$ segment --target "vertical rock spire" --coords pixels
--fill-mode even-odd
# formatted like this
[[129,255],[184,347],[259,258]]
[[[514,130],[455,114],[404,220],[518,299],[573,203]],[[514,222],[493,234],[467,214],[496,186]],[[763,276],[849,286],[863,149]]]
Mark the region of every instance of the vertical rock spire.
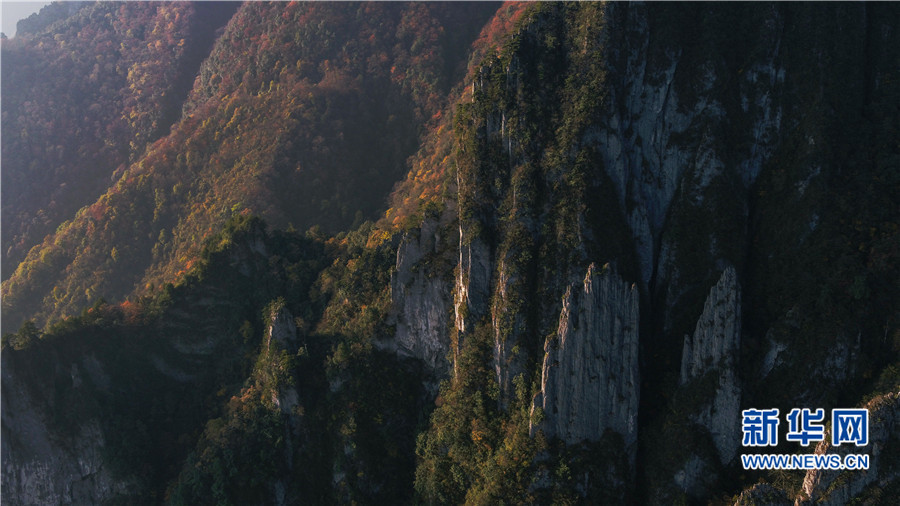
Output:
[[729,266],[722,274],[716,285],[711,288],[693,335],[686,335],[682,354],[680,382],[683,387],[712,373],[717,379],[714,395],[696,416],[695,421],[708,428],[718,451],[722,464],[734,459],[739,442],[740,399],[741,395],[737,372],[737,365],[740,348],[741,324],[741,296],[735,268]]
[[[569,443],[599,440],[607,428],[622,435],[627,448],[633,447],[637,434],[637,415],[639,396],[638,348],[639,322],[639,295],[636,287],[623,281],[609,264],[600,270],[592,263],[582,284],[577,283],[569,287],[564,298],[557,335],[546,341],[541,390],[534,400],[534,407],[543,409],[545,417],[540,427],[548,437],[558,437]],[[531,426],[532,434],[539,428]]]

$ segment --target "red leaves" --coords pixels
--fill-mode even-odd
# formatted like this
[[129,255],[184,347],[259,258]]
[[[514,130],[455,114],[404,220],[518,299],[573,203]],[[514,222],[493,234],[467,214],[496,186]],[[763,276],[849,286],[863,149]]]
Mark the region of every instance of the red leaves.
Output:
[[96,222],[99,222],[103,220],[108,208],[106,204],[102,201],[94,204],[89,207],[87,211],[88,215]]

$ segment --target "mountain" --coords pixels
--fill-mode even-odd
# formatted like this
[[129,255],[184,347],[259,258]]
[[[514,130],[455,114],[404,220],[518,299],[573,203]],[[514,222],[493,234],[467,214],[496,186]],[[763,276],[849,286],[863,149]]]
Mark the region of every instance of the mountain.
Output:
[[22,21],[16,38],[2,42],[3,139],[3,278],[8,279],[28,251],[82,207],[95,201],[109,186],[114,174],[143,153],[147,144],[163,136],[174,123],[200,65],[212,47],[216,30],[224,25],[237,6],[217,3],[175,4],[130,3],[126,4],[76,4],[56,3],[45,8],[40,15]]
[[[192,261],[203,239],[219,229],[229,216],[245,211],[260,214],[279,226],[320,227],[333,232],[378,215],[394,183],[405,173],[405,159],[414,153],[423,125],[442,108],[442,97],[465,66],[466,46],[490,12],[492,4],[479,4],[461,11],[448,5],[374,4],[250,3],[237,10],[199,69],[193,87],[184,102],[182,115],[168,134],[146,147],[132,165],[120,168],[91,159],[84,163],[112,178],[106,189],[35,244],[3,285],[4,329],[15,329],[28,318],[42,325],[51,319],[72,315],[101,296],[119,299],[128,294],[170,281]],[[166,94],[148,82],[145,94]],[[210,4],[206,9],[227,9],[233,9],[233,4]],[[16,194],[18,179],[3,187]],[[14,144],[9,157],[20,155]],[[150,3],[144,9],[164,9]],[[67,178],[75,175],[63,166]],[[8,50],[18,56],[17,45]],[[66,75],[61,69],[56,82]]]
[[[235,10],[201,64],[169,133],[149,142],[103,193],[34,247],[3,284],[3,501],[14,503],[464,503],[803,504],[884,503],[900,491],[900,467],[893,456],[900,441],[900,207],[900,9],[891,4],[275,4],[245,3]],[[742,443],[742,410],[777,408],[781,414],[802,408],[868,408],[870,445],[854,449],[829,442],[807,447],[788,440],[785,420],[777,446],[750,449]],[[867,453],[869,470],[745,470],[740,456],[759,453],[812,454]],[[38,24],[19,46],[3,42],[4,59],[44,36],[67,46],[70,28],[100,4]]]

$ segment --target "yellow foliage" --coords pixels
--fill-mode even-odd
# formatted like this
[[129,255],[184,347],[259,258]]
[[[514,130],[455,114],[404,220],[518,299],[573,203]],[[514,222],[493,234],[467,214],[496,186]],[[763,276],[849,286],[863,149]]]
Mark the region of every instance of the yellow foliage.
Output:
[[376,248],[382,244],[386,241],[390,239],[391,235],[387,230],[381,230],[377,229],[372,231],[367,240],[366,248]]

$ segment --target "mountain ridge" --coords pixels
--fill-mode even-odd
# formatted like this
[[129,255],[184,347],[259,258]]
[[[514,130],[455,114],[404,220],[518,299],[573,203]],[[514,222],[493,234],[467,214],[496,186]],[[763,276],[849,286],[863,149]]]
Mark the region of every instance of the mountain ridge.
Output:
[[[415,146],[419,126],[435,112],[438,73],[445,66],[437,50],[445,31],[436,21],[438,14],[461,26],[466,20],[444,6],[424,7],[424,21],[412,5],[352,5],[274,4],[263,6],[248,4],[232,19],[208,62],[224,52],[256,62],[240,51],[253,50],[265,58],[265,75],[278,79],[264,82],[251,71],[216,89],[216,94],[184,118],[169,136],[157,140],[137,162],[115,175],[116,182],[97,202],[85,208],[32,251],[3,285],[5,329],[16,328],[23,320],[35,317],[43,324],[48,319],[75,313],[101,294],[118,299],[174,279],[198,252],[198,243],[233,213],[247,209],[263,215],[283,227],[294,221],[298,226],[350,224],[362,220],[341,201],[358,200],[360,216],[372,214],[383,202]],[[294,50],[293,41],[246,46],[233,32],[251,30],[247,36],[267,37],[265,24],[240,25],[255,16],[272,25],[276,38],[307,37],[310,47],[298,53],[296,63],[287,64],[279,54]],[[388,37],[409,37],[420,44],[416,55],[358,34],[356,29],[385,22]],[[314,58],[339,57],[360,42],[356,37],[366,38],[370,53],[356,54],[345,64],[304,65],[302,59],[305,50]],[[383,125],[384,136],[368,154],[349,148],[360,144],[374,125]],[[315,31],[328,24],[363,23],[360,27],[344,27],[343,40],[322,39]],[[204,87],[203,76],[209,74],[209,63],[199,73],[197,86]],[[361,187],[364,180],[382,190],[368,193]],[[368,9],[366,21],[356,19],[356,9]],[[391,74],[391,69],[406,69],[413,77]],[[484,6],[468,10],[466,16],[480,16]],[[365,86],[354,81],[365,75],[373,82]],[[75,246],[86,241],[94,245],[94,249]],[[358,183],[338,184],[340,176]],[[105,224],[102,231],[92,224],[99,219]],[[117,266],[118,258],[128,258],[127,265]],[[305,192],[306,198],[296,198],[296,191]],[[46,312],[28,308],[55,308]]]
[[[109,223],[127,223],[139,241],[123,240],[80,265],[102,270],[116,261],[139,289],[123,302],[99,303],[79,317],[57,320],[106,288],[72,284],[66,307],[44,310],[45,331],[33,323],[4,338],[4,361],[29,364],[51,349],[43,373],[4,366],[4,403],[19,406],[43,398],[51,381],[92,405],[107,394],[84,389],[97,366],[136,371],[115,376],[126,392],[147,377],[201,403],[173,421],[173,402],[148,386],[147,402],[124,405],[117,421],[158,421],[129,441],[117,425],[100,425],[101,439],[65,434],[54,454],[93,445],[117,474],[98,478],[87,491],[111,500],[158,502],[337,502],[724,503],[802,502],[825,497],[876,501],[897,491],[897,465],[885,450],[900,441],[895,419],[899,381],[898,212],[900,9],[892,5],[547,4],[491,6],[454,65],[412,49],[440,47],[442,19],[452,18],[451,6],[307,5],[244,5],[220,39],[218,56],[203,64],[183,122],[122,175],[117,189],[78,215],[84,235],[59,233],[69,244],[30,254],[31,266],[54,262],[67,249],[98,247],[92,238],[123,232]],[[346,110],[365,104],[377,75],[389,93],[365,121],[400,109],[416,122],[410,145],[383,185],[395,187],[384,216],[341,232],[315,227],[298,234],[282,209],[296,194],[279,197],[282,164],[298,160],[329,167],[315,149],[340,149],[374,137],[349,130]],[[740,410],[749,407],[850,407],[868,404],[886,415],[873,422],[875,471],[865,475],[743,471],[738,456]],[[29,475],[28,439],[9,408],[4,411],[4,488],[34,499],[44,492],[14,477]],[[4,286],[4,316],[23,301],[23,278],[56,273],[22,267]],[[147,458],[138,449],[168,434],[185,443]],[[39,403],[33,417],[53,419],[73,408],[65,403]],[[76,466],[59,466],[50,488],[85,477]],[[184,387],[183,373],[219,370],[228,378],[210,374],[199,388]],[[297,48],[329,56],[328,61],[282,61]],[[332,63],[357,43],[372,50],[368,58]],[[259,49],[245,66],[223,67],[246,55],[249,42]],[[453,66],[460,85],[431,79]],[[375,37],[396,41],[383,62]],[[193,184],[175,177],[184,168],[200,167]],[[58,343],[80,348],[68,358],[53,351]],[[149,272],[145,270],[158,256],[176,260]],[[153,471],[135,485],[128,479],[138,468]],[[352,74],[365,60],[365,85]],[[773,452],[803,451],[783,441]],[[128,344],[126,355],[111,354],[117,343]],[[84,408],[85,434],[95,414]],[[316,26],[292,31],[301,18]]]

